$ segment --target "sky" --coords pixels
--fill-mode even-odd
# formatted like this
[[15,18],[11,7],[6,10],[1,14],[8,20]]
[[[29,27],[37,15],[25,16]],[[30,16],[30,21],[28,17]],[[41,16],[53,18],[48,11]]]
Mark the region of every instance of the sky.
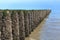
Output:
[[56,13],[60,11],[60,0],[0,0],[0,9],[50,9],[53,10],[51,11]]
[[36,11],[36,9],[38,10],[41,9],[39,10],[44,9],[51,9],[52,13],[51,11],[50,18],[60,18],[60,0],[0,0],[0,9],[23,9],[30,10],[35,9]]

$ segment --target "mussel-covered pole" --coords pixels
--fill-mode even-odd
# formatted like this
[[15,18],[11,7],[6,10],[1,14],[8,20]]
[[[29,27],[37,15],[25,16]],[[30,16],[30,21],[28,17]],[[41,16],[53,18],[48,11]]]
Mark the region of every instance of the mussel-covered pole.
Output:
[[25,29],[25,36],[28,37],[29,35],[29,20],[28,15],[28,11],[24,11],[24,17]]
[[21,9],[21,11],[19,11],[18,15],[19,13],[19,39],[21,40],[25,40],[25,28],[24,23],[25,25],[24,20],[24,13]]
[[33,10],[31,11],[32,15],[32,27],[31,25],[32,32],[34,29],[34,24],[35,26],[34,21],[34,14]]
[[14,11],[13,10],[11,14],[12,26],[12,30],[13,40],[19,40],[19,23],[18,12]]
[[1,36],[2,29],[2,18],[3,14],[1,10],[0,12],[0,40],[1,40],[1,39],[2,34]]
[[2,18],[3,23],[1,35],[2,35],[1,40],[12,40],[12,31],[11,20],[11,13],[8,11],[3,11],[3,20]]
[[28,15],[29,21],[29,34],[31,34],[31,17],[32,19],[31,15],[31,11],[28,11]]

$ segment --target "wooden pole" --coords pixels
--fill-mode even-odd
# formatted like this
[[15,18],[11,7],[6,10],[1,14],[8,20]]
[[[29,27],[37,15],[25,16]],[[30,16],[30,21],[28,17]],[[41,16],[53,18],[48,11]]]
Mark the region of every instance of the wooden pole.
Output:
[[19,23],[18,12],[14,11],[13,10],[11,15],[12,23],[12,30],[13,40],[19,40]]
[[8,11],[3,11],[3,21],[2,19],[3,23],[2,30],[1,34],[2,36],[1,40],[12,40],[12,32],[11,21],[11,15],[9,14],[12,14]]
[[21,40],[25,40],[25,28],[24,24],[25,26],[24,19],[24,14],[22,10],[20,11],[19,11],[18,15],[19,13],[19,39]]

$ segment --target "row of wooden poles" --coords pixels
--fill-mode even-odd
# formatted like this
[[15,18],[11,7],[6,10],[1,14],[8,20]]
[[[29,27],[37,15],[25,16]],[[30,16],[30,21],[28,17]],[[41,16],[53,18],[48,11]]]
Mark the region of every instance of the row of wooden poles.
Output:
[[32,34],[30,33],[34,31],[34,30],[41,21],[50,13],[50,10],[1,10],[0,13],[0,40],[24,40],[26,39],[24,38],[29,36],[29,34]]

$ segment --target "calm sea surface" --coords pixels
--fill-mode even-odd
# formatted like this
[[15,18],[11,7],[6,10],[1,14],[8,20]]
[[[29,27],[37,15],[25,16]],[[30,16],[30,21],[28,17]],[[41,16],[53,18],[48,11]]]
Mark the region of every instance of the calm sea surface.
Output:
[[31,37],[27,37],[26,40],[60,40],[60,17],[58,16],[60,16],[58,12],[58,14],[56,13],[52,13],[47,17],[49,18],[45,18],[43,22],[39,24],[39,26],[33,31],[35,32],[31,32],[33,33],[29,36]]

